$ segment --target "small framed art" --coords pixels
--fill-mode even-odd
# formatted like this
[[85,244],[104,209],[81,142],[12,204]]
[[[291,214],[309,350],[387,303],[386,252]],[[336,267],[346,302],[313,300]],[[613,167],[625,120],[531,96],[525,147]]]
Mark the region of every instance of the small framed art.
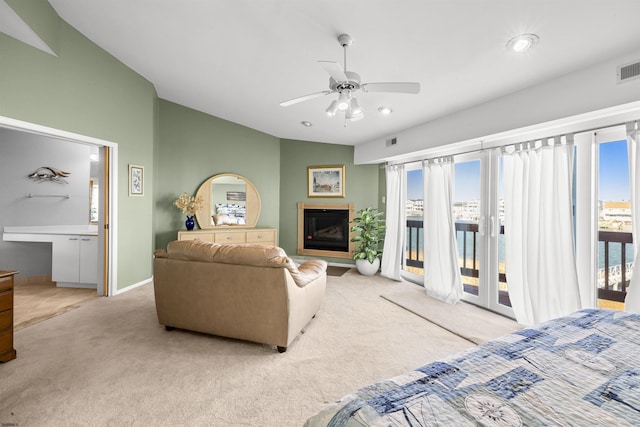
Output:
[[143,196],[144,192],[144,167],[135,165],[129,164],[129,196]]
[[325,198],[334,197],[345,198],[345,165],[337,165],[335,166],[308,166],[308,198]]

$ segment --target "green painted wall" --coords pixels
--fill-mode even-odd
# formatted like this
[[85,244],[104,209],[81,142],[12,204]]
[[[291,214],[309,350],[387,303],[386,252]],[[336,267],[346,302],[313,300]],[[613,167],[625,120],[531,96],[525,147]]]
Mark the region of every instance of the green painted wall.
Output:
[[[324,203],[355,203],[356,211],[369,206],[378,208],[379,180],[379,165],[353,165],[353,146],[287,140],[283,139],[280,146],[281,153],[280,160],[280,237],[279,244],[289,255],[296,256],[297,244],[297,202]],[[345,165],[346,198],[307,198],[307,167],[315,165]],[[329,261],[340,263],[353,263],[352,259],[336,258],[325,258]]]
[[211,176],[222,173],[235,173],[246,177],[255,185],[261,196],[262,207],[258,226],[273,227],[277,228],[279,224],[280,194],[280,142],[277,138],[246,127],[205,114],[165,100],[159,100],[157,163],[158,178],[156,183],[155,200],[156,247],[161,248],[166,247],[167,243],[177,238],[177,231],[185,229],[184,222],[185,218],[179,209],[172,205],[173,201],[184,192],[195,194],[201,184]]
[[[37,124],[103,139],[117,143],[119,150],[118,181],[118,289],[152,277],[153,226],[152,219],[153,198],[152,191],[155,176],[154,163],[154,137],[156,93],[152,85],[104,51],[59,18],[46,0],[17,1],[9,0],[10,4],[27,24],[33,27],[49,45],[57,51],[57,58],[0,33],[0,115]],[[145,197],[127,197],[128,163],[145,166]]]
[[[243,175],[254,183],[261,195],[262,210],[258,226],[278,227],[280,245],[291,255],[295,255],[297,242],[297,201],[334,201],[338,199],[307,199],[306,194],[307,165],[346,164],[346,198],[339,201],[355,203],[357,209],[369,206],[379,206],[379,167],[375,165],[354,166],[353,147],[337,145],[285,140],[157,98],[153,85],[125,66],[60,19],[45,0],[20,1],[8,0],[14,9],[59,56],[52,56],[0,33],[0,115],[118,143],[118,288],[121,289],[152,277],[152,253],[154,248],[161,248],[177,237],[177,231],[184,228],[184,217],[171,203],[184,191],[194,194],[202,182],[212,175],[225,172]],[[128,164],[145,166],[145,196],[128,197]],[[347,262],[351,260],[329,258],[328,261]]]

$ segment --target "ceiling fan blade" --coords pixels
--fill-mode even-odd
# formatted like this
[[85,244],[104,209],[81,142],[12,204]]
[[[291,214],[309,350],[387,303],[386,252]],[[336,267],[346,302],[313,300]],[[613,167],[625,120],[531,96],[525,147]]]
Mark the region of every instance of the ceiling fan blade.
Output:
[[416,82],[383,82],[379,83],[366,83],[361,85],[361,88],[366,92],[391,92],[402,93],[415,94],[419,93],[420,89],[420,84]]
[[349,80],[341,66],[337,62],[329,61],[317,61],[329,75],[337,82],[345,82]]
[[284,107],[289,106],[294,104],[312,99],[332,93],[333,92],[329,90],[325,90],[325,91],[318,92],[289,100],[280,103],[280,106]]

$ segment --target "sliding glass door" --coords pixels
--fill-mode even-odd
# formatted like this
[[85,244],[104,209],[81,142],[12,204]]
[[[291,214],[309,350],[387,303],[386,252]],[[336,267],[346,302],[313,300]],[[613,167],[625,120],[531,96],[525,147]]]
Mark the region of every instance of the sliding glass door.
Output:
[[579,282],[585,286],[583,305],[623,310],[628,285],[633,274],[634,261],[632,229],[631,199],[629,165],[625,125],[576,134],[576,258]]
[[502,195],[502,176],[501,159],[497,149],[492,152],[486,151],[455,156],[454,215],[460,266],[464,287],[464,300],[511,317],[513,313],[509,300],[505,273],[504,246],[504,215]]
[[414,282],[422,284],[424,276],[423,263],[423,246],[424,242],[423,235],[423,223],[424,195],[423,188],[424,184],[421,163],[417,163],[409,164],[405,166],[406,180],[406,204],[405,208],[406,212],[405,257],[403,267],[403,275]]
[[[505,273],[504,252],[504,239],[501,167],[499,151],[490,152],[486,151],[454,156],[454,204],[453,208],[460,269],[463,281],[464,293],[463,300],[508,316],[513,317],[509,299]],[[421,285],[424,280],[423,253],[424,241],[423,228],[424,210],[430,208],[424,205],[423,178],[422,166],[420,162],[406,165],[406,211],[405,256],[403,267],[403,276]]]

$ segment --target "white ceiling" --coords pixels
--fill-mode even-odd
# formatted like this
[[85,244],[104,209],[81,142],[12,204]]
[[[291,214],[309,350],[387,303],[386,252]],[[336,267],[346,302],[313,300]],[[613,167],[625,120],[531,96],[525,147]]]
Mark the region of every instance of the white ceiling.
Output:
[[[353,145],[391,135],[399,131],[618,56],[640,50],[640,0],[213,0],[48,0],[60,16],[87,37],[154,84],[161,98],[282,138]],[[360,73],[363,82],[420,81],[421,94],[358,93],[366,117],[345,127],[341,117],[329,118],[323,113],[335,94],[287,107],[279,107],[281,101],[328,89],[328,75],[315,61],[324,60],[343,62],[343,52],[336,36],[346,32],[355,40],[348,53],[348,69]],[[526,55],[506,51],[506,41],[521,33],[534,33],[540,36],[540,43]],[[379,105],[391,106],[395,112],[386,118],[376,113]],[[306,120],[314,125],[308,129],[299,123]]]

